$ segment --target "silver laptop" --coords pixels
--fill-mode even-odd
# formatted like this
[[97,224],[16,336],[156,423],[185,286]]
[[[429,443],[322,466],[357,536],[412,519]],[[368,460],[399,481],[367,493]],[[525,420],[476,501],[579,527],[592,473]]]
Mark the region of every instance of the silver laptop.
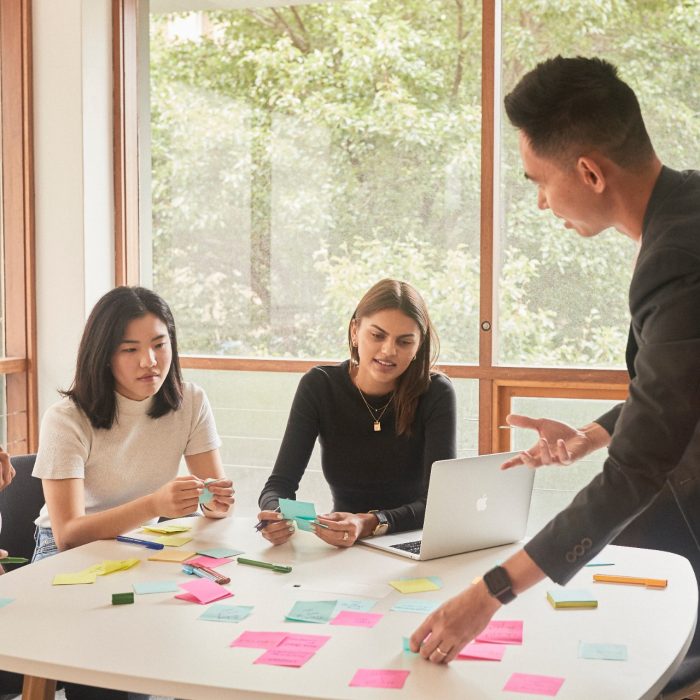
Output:
[[418,560],[427,560],[515,542],[523,538],[525,534],[532,492],[535,470],[521,466],[503,471],[500,467],[504,461],[519,453],[513,452],[439,461],[433,464],[429,485],[423,529],[374,538],[360,540],[361,544]]

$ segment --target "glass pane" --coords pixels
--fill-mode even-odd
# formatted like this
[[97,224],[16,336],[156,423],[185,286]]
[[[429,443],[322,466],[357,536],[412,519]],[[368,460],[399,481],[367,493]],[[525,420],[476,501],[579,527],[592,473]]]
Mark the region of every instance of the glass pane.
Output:
[[[562,226],[549,211],[540,212],[536,205],[536,188],[524,180],[517,145],[517,135],[504,116],[502,130],[502,252],[499,295],[500,335],[497,358],[501,364],[606,367],[623,366],[628,324],[627,292],[632,270],[634,246],[628,238],[612,229],[587,242]],[[503,0],[502,84],[505,95],[523,74],[541,60],[557,55],[600,55],[618,66],[621,77],[633,87],[639,99],[650,136],[662,161],[677,169],[695,166],[700,155],[700,89],[697,78],[700,67],[700,53],[693,28],[700,17],[700,3],[641,2],[623,3],[609,1],[569,0],[564,5],[530,0]]]
[[[4,274],[5,266],[4,251],[5,247],[4,240],[4,217],[2,209],[3,205],[3,197],[0,195],[0,357],[6,357],[5,344],[6,321],[5,298],[5,286]],[[3,141],[2,114],[1,89],[0,91],[0,193],[3,192],[3,169],[2,165]],[[2,394],[4,402],[5,394],[3,381],[3,390]]]
[[480,162],[480,4],[437,0],[352,0],[285,7],[239,10],[168,12],[168,0],[158,0],[150,15],[150,127],[152,231],[145,239],[143,278],[172,304],[179,325],[183,352],[247,356],[342,357],[347,323],[357,301],[370,285],[386,275],[409,280],[424,294],[442,342],[441,361],[474,362],[478,356],[478,306]]
[[[236,491],[236,514],[249,516],[257,513],[257,498],[273,467],[282,439],[291,405],[301,374],[293,373],[185,370],[185,378],[200,385],[208,395],[222,442],[221,452],[226,474],[234,480]],[[458,399],[458,434],[459,456],[476,455],[478,382],[474,380],[453,380]],[[300,486],[298,499],[316,502],[318,512],[330,510],[332,501],[328,487],[321,471],[320,454],[317,443]]]
[[[569,504],[576,493],[592,479],[600,471],[607,456],[607,450],[602,449],[569,466],[551,466],[539,468],[536,473],[527,531],[528,536],[533,535],[555,515]],[[602,400],[564,399],[513,397],[511,411],[537,418],[548,418],[562,421],[576,427],[580,427],[593,421],[618,402]],[[538,437],[532,430],[514,430],[512,440],[513,450],[529,449]]]
[[5,450],[14,454],[21,454],[26,453],[26,440],[22,440],[21,443],[7,444],[7,429],[8,425],[7,406],[6,375],[0,375],[0,444]]

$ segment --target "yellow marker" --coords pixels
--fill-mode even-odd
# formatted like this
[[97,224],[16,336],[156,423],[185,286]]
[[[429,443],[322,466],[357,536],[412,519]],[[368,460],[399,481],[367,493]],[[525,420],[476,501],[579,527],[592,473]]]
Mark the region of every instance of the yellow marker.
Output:
[[647,587],[658,588],[663,588],[667,587],[667,579],[659,579],[625,576],[601,574],[593,574],[593,580],[597,582],[626,584],[635,585],[643,585]]

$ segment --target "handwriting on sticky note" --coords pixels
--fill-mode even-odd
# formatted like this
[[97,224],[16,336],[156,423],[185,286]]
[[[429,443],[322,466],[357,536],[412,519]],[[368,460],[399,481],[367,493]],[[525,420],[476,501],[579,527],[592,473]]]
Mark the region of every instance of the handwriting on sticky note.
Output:
[[214,604],[209,607],[199,618],[201,620],[221,622],[236,623],[240,622],[248,617],[253,610],[253,606],[236,605]]
[[401,579],[390,581],[389,584],[401,593],[415,593],[429,591],[440,590],[440,585],[430,578],[416,578],[414,579]]
[[424,614],[428,614],[437,608],[441,604],[437,601],[407,598],[399,601],[391,608],[392,611],[401,612],[406,612]]
[[502,690],[507,691],[543,695],[550,696],[555,696],[558,692],[565,679],[556,677],[519,673],[513,673]]
[[579,641],[578,658],[607,660],[626,661],[628,657],[626,645],[606,643],[594,643]]
[[251,648],[270,649],[276,646],[288,636],[286,633],[278,632],[265,632],[247,631],[238,636],[229,646],[232,647]]
[[309,651],[301,649],[292,649],[285,648],[281,645],[268,650],[254,661],[255,664],[263,664],[281,666],[300,667],[310,660],[314,655],[316,651]]
[[380,669],[368,669],[360,668],[354,675],[349,684],[352,687],[366,687],[392,689],[402,689],[410,672],[406,670]]
[[316,652],[330,640],[330,635],[291,634],[289,634],[278,644],[278,648],[293,649]]
[[337,600],[327,600],[325,601],[297,601],[286,616],[286,620],[312,623],[323,624],[328,622],[336,609]]
[[330,621],[330,625],[363,627],[370,628],[375,626],[381,619],[384,615],[378,613],[360,612],[349,610],[342,610]]
[[479,642],[509,644],[522,644],[523,636],[523,622],[519,620],[492,620],[482,632],[476,637],[475,641]]
[[464,647],[458,654],[458,658],[465,659],[475,659],[484,660],[501,661],[503,657],[507,645],[495,643],[491,643],[471,642]]
[[338,599],[333,616],[343,610],[351,610],[359,612],[367,612],[373,608],[376,604],[377,600],[359,599]]
[[177,598],[202,604],[206,604],[213,601],[232,596],[232,593],[227,589],[213,581],[205,578],[201,578],[190,582],[179,584],[180,587],[187,591],[187,593],[175,596]]

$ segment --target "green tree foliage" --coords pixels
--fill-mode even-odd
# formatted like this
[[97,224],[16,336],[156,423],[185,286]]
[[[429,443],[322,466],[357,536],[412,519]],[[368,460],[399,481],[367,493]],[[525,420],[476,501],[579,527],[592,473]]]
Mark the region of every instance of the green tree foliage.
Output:
[[[173,304],[185,352],[342,358],[347,321],[361,293],[384,275],[410,280],[424,294],[442,340],[442,360],[472,362],[477,359],[479,271],[481,4],[473,0],[350,0],[283,8],[153,16],[150,51],[154,286]],[[612,231],[591,242],[580,240],[535,206],[535,191],[523,181],[513,129],[503,125],[503,205],[499,284],[498,347],[500,361],[512,363],[609,366],[621,364],[627,327],[626,292],[632,267],[632,245]],[[698,71],[700,54],[693,44],[700,15],[696,2],[594,0],[510,0],[504,3],[503,80],[505,90],[540,59],[558,53],[600,54],[619,64],[623,75],[637,90],[661,154],[670,165],[691,167],[700,140]],[[175,30],[184,21],[199,22],[199,31],[189,37]]]

